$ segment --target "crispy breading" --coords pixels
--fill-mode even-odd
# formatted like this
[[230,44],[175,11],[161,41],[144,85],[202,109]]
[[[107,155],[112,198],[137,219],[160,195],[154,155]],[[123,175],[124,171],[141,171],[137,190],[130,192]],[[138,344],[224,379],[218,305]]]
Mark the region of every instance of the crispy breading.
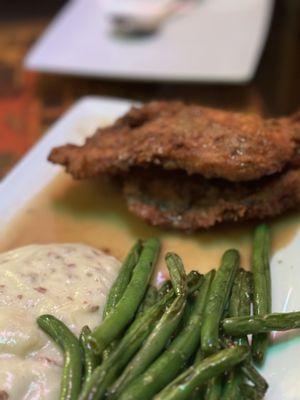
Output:
[[48,158],[53,162],[62,164],[76,178],[82,179],[103,174],[121,176],[123,181],[123,189],[130,211],[153,225],[186,230],[195,230],[201,228],[207,228],[224,221],[235,221],[269,217],[277,215],[300,204],[300,113],[288,118],[264,119],[259,116],[229,112],[176,102],[152,102],[140,108],[133,108],[113,125],[97,131],[83,146],[67,145],[54,149]]
[[200,174],[207,178],[222,178],[231,181],[249,181],[279,172],[297,159],[299,126],[294,119],[283,118],[279,119],[264,119],[257,115],[234,113],[193,105],[186,105],[180,102],[152,102],[140,108],[134,108],[112,126],[97,131],[83,146],[67,145],[54,149],[48,157],[52,162],[62,164],[74,177],[79,179],[96,176],[103,173],[116,174],[127,173],[132,167],[145,167],[156,165],[168,170],[181,169],[190,174]]
[[147,170],[136,170],[124,178],[124,193],[126,197],[129,210],[152,225],[191,231],[201,228],[208,228],[220,222],[259,219],[275,216],[300,204],[300,169],[290,170],[274,176],[263,178],[257,181],[251,182],[234,183],[218,179],[208,180],[198,175],[188,176],[184,171],[169,171],[153,169]]

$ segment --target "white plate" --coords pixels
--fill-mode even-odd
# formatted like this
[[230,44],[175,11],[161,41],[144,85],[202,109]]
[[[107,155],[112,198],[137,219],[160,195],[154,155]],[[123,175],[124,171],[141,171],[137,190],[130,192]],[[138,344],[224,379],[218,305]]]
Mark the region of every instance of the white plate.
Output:
[[55,166],[47,162],[50,149],[68,142],[76,144],[81,144],[86,136],[92,134],[99,125],[112,121],[126,112],[132,103],[128,101],[119,99],[86,97],[77,102],[43,137],[17,165],[0,184],[0,218],[2,226],[10,222],[20,209],[52,180],[61,170],[60,166]]
[[249,80],[254,76],[267,36],[273,8],[273,0],[199,0],[195,7],[190,10],[172,16],[156,35],[137,39],[117,38],[111,34],[110,24],[101,8],[102,0],[72,0],[60,13],[26,57],[25,66],[33,70],[89,76],[149,80],[181,81],[244,82]]
[[[92,134],[96,127],[113,120],[122,115],[130,106],[132,102],[116,99],[89,97],[83,99],[74,105],[48,132],[43,138],[23,159],[13,170],[0,185],[0,213],[1,227],[4,228],[18,212],[22,208],[60,172],[61,168],[48,163],[46,159],[52,147],[69,142],[81,144],[86,136]],[[262,371],[270,384],[266,400],[300,400],[300,394],[300,331],[288,335],[291,340],[275,344],[268,353],[267,361]],[[300,237],[300,229],[291,242],[273,256],[271,264],[272,272],[273,311],[291,311],[300,310],[300,263],[299,259]]]

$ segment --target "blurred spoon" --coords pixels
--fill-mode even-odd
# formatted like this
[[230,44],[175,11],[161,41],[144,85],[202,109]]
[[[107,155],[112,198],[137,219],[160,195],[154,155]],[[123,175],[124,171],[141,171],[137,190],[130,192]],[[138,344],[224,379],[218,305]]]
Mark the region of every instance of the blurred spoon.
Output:
[[113,24],[115,30],[124,34],[147,34],[158,30],[168,17],[182,7],[183,4],[192,2],[191,1],[177,0],[105,0],[105,12]]

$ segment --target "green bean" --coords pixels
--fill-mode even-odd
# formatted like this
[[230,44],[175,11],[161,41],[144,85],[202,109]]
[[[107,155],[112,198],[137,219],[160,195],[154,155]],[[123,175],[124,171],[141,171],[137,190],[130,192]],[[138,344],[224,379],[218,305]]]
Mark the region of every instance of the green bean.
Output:
[[82,363],[80,343],[74,334],[60,321],[53,316],[49,315],[43,315],[37,318],[37,322],[40,328],[51,337],[54,341],[64,352],[64,365],[62,374],[60,396],[60,400],[77,400],[80,390],[82,375]]
[[289,313],[275,313],[269,314],[259,317],[254,316],[229,318],[223,320],[223,328],[226,333],[233,336],[238,336],[250,334],[267,333],[274,331],[283,331],[300,328],[300,312],[291,312]]
[[242,271],[243,270],[239,269],[236,274],[236,276],[233,283],[231,294],[229,301],[228,314],[230,316],[239,316],[241,295],[241,287],[242,281],[241,277]]
[[[195,273],[195,271],[190,271],[192,272],[189,272],[186,278],[187,284],[187,291],[189,296],[193,295],[200,287],[203,282],[203,275],[199,274],[200,273]],[[164,282],[160,288],[159,288],[157,296],[157,300],[158,300],[162,299],[167,293],[170,297],[175,297],[175,293],[174,290],[171,280],[169,280]],[[180,323],[181,324],[186,321],[187,316],[188,314],[188,310],[186,309],[190,306],[187,303],[182,320]],[[134,319],[137,319],[143,314],[138,312]],[[107,349],[106,349],[103,354],[104,356],[107,350]],[[108,354],[112,353],[110,351]],[[180,329],[180,326],[177,328]]]
[[84,326],[82,329],[79,339],[83,355],[84,365],[84,381],[88,381],[89,380],[94,369],[99,365],[99,361],[100,361],[98,358],[91,349],[88,342],[88,338],[91,332],[90,328],[88,326]]
[[152,306],[157,301],[158,297],[158,293],[157,288],[151,285],[149,285],[146,293],[137,311],[137,315],[144,312],[144,311]]
[[199,289],[203,282],[203,275],[196,271],[193,270],[189,272],[187,276],[187,280],[189,291],[190,293],[194,292]]
[[189,296],[188,297],[186,303],[186,304],[182,318],[179,325],[176,330],[175,333],[176,337],[186,325],[188,322],[193,309],[194,301],[193,297],[194,297],[194,293],[193,292],[193,296]]
[[[119,273],[108,294],[106,303],[104,309],[103,316],[104,320],[114,309],[124,293],[132,276],[132,273],[137,263],[141,253],[142,249],[142,245],[141,241],[137,241],[134,246],[130,250],[121,267]],[[104,350],[102,355],[103,359],[107,359],[119,341],[116,339],[107,346]]]
[[202,388],[196,388],[193,393],[191,397],[190,396],[190,400],[204,400],[204,394]]
[[[229,304],[229,316],[232,317],[245,316],[249,316],[251,312],[252,282],[252,274],[241,269],[237,273],[233,286]],[[248,340],[246,335],[235,340],[235,343],[246,346],[249,345]]]
[[157,395],[153,400],[182,400],[189,399],[195,388],[205,383],[211,379],[222,374],[223,373],[230,370],[249,356],[249,352],[247,348],[242,346],[238,346],[228,349],[224,349],[191,366],[180,375]]
[[[196,271],[190,271],[187,276],[188,294],[192,294],[199,289],[203,282],[203,275]],[[166,280],[161,286],[158,290],[158,299],[162,298],[166,293],[172,290],[173,290],[173,288],[171,280]]]
[[174,290],[177,296],[171,305],[166,311],[147,339],[140,351],[135,356],[127,366],[120,377],[109,390],[110,394],[117,399],[120,393],[132,380],[145,371],[148,366],[153,362],[165,347],[168,341],[178,325],[183,315],[186,303],[187,293],[186,277],[181,259],[176,254],[168,253],[166,257],[166,261],[169,269],[172,281],[174,285]]
[[[250,389],[252,395],[248,398],[263,399],[268,388],[268,384],[261,374],[257,371],[255,367],[246,360],[241,367],[237,368],[230,372],[222,397],[222,400],[235,400],[244,399],[244,393],[242,388],[246,387]],[[247,388],[245,392],[248,392]]]
[[241,369],[245,377],[254,384],[255,388],[262,398],[264,396],[268,388],[268,384],[267,382],[261,374],[257,371],[255,367],[248,363],[245,363],[242,367]]
[[252,284],[251,286],[252,275],[250,272],[240,269],[237,273],[232,289],[232,291],[229,303],[229,314],[231,317],[240,316],[250,315],[251,311]]
[[221,399],[222,391],[222,375],[214,377],[210,380],[207,386],[205,394],[205,400],[219,400]]
[[[192,396],[191,395],[191,400],[196,400],[203,399],[205,400],[206,390],[207,392],[207,387],[203,386],[200,386],[195,389]],[[204,359],[204,355],[202,351],[201,346],[199,346],[198,351],[197,351],[194,359],[194,363],[196,363]]]
[[[244,269],[239,269],[236,274],[236,276],[232,288],[228,309],[228,314],[231,316],[237,316],[246,313],[246,315],[250,315],[250,305],[251,307],[250,299],[251,295],[250,290],[250,277],[249,273],[243,270]],[[212,380],[214,381],[207,385],[206,395],[206,399],[221,398],[221,378],[219,377]],[[233,370],[230,375],[230,379],[226,380],[224,386],[224,393],[228,393],[227,398],[230,399],[230,398],[234,399],[236,397],[230,397],[231,393],[235,393],[237,391],[237,387],[235,376],[234,378],[235,373]],[[241,345],[248,346],[248,341],[246,335],[245,337],[239,338],[235,340],[235,343]],[[226,343],[224,347],[227,347]]]
[[83,388],[79,398],[81,400],[95,400],[102,399],[108,387],[117,377],[120,372],[127,364],[132,357],[140,348],[152,330],[154,325],[159,319],[163,313],[166,307],[173,299],[173,294],[167,293],[164,298],[161,299],[132,323],[114,351],[110,354],[109,358],[103,361],[102,364],[95,369],[88,383]]
[[192,312],[186,325],[161,356],[156,359],[146,371],[130,383],[119,396],[117,400],[131,400],[138,399],[149,400],[177,376],[182,370],[199,345],[200,339],[200,329],[202,317],[210,286],[216,271],[212,271],[205,276],[203,284],[200,288],[195,301]]
[[[259,316],[267,314],[271,312],[271,292],[270,271],[268,251],[269,251],[269,228],[265,225],[261,225],[256,228],[254,235],[252,263],[253,275],[253,289],[254,293],[253,302],[253,307],[254,315]],[[252,338],[252,356],[255,361],[261,364],[264,360],[265,354],[269,341],[268,335],[264,334],[256,335]]]
[[236,368],[230,372],[226,382],[222,396],[222,400],[242,400],[243,398],[240,388],[241,382],[241,375],[238,369]]
[[252,260],[254,288],[254,303],[253,305],[255,314],[260,315],[268,312],[271,306],[271,296],[270,273],[268,256],[269,242],[269,228],[265,225],[261,225],[256,228],[254,235]]
[[213,281],[211,286],[207,303],[205,308],[202,326],[201,329],[201,345],[202,349],[205,354],[211,354],[219,349],[219,325],[224,309],[229,297],[233,283],[239,264],[239,254],[236,250],[232,249],[225,252],[222,258],[221,265]]
[[186,297],[187,289],[187,279],[182,261],[180,257],[177,254],[173,253],[167,253],[165,257],[166,262],[170,275],[170,277],[174,291],[176,296],[181,296],[183,293]]
[[[175,297],[174,289],[173,289],[171,281],[169,281],[171,286],[171,289],[165,290],[163,296],[163,292],[158,291],[157,301],[158,301],[164,297],[167,294],[171,296]],[[195,289],[199,287],[199,283],[203,282],[201,279],[201,282],[198,282],[197,285],[192,285],[190,288],[188,285],[187,290],[188,295],[192,295],[194,293]],[[180,324],[187,318],[186,313],[187,315],[189,310],[186,309],[190,306],[187,303],[184,312],[184,314],[180,323]],[[136,319],[140,317],[141,313],[138,313],[135,318],[137,318]],[[187,277],[187,284],[189,284],[188,275]]]
[[[109,294],[107,302],[108,307],[106,307],[105,318],[115,307],[125,290],[132,275],[132,271],[137,263],[142,249],[141,243],[139,240],[133,247],[130,251],[123,264],[120,271],[119,275],[112,288]],[[156,290],[153,286],[149,286],[147,291],[145,295],[143,300],[138,309],[137,314],[144,311],[147,306],[150,306],[151,300],[153,303],[154,299]],[[103,360],[107,359],[116,347],[119,341],[118,338],[110,343],[103,351],[102,356]]]
[[[195,271],[190,271],[186,278],[188,294],[191,295],[197,290],[198,290],[203,282],[203,275]],[[171,280],[166,280],[157,291],[156,299],[158,300],[164,297],[167,293],[171,292],[175,295],[173,286]],[[150,286],[146,295],[148,299],[145,298],[138,311],[136,317],[137,319],[140,313],[144,310],[143,302],[146,307],[151,305],[151,303],[154,299],[155,293],[154,294],[155,288]],[[183,316],[181,323],[182,323],[185,316]],[[186,309],[188,306],[186,304]],[[185,315],[187,310],[185,310]]]
[[[247,272],[241,269],[237,273],[232,290],[229,306],[229,315],[232,317],[245,316],[249,316],[251,312],[252,282],[252,278],[251,273]],[[237,400],[242,399],[242,395],[240,391],[240,385],[243,377],[239,369],[235,369],[230,372],[228,379],[225,381],[223,395],[224,400],[230,400],[235,399]],[[234,342],[237,344],[249,347],[249,343],[246,335],[236,338]]]
[[[201,286],[202,282],[203,275],[201,274],[197,271],[191,270],[187,275],[187,283],[190,288],[191,291],[196,291]],[[159,298],[165,295],[165,293],[169,291],[173,288],[172,283],[170,279],[164,281],[161,285],[158,290],[158,296]]]
[[164,281],[158,290],[158,299],[162,298],[165,294],[171,290],[172,290],[172,284],[170,280],[165,280],[167,281]]
[[252,272],[248,271],[242,270],[242,276],[241,291],[240,295],[241,297],[239,311],[239,315],[241,316],[250,315],[251,313],[251,305],[253,294],[253,276]]
[[94,351],[98,354],[102,354],[103,350],[115,339],[116,339],[133,318],[141,301],[144,296],[156,262],[160,246],[158,239],[153,238],[146,241],[137,264],[134,270],[130,281],[122,297],[111,312],[107,316],[102,323],[94,330],[90,336],[90,343]]
[[[102,361],[108,358],[112,352],[113,352],[117,345],[119,341],[118,338],[114,340],[103,350],[102,357]],[[90,343],[88,343],[89,345],[90,347]],[[94,352],[93,349],[92,351]]]
[[[267,383],[263,378],[250,363],[249,359],[242,365],[241,370],[233,370],[230,374],[229,378],[226,383],[223,395],[224,400],[239,399],[242,395],[240,388],[242,382],[246,378],[252,382],[255,387],[252,391],[256,390],[258,396],[263,397],[268,387]],[[231,317],[246,316],[244,317],[250,316],[251,308],[251,300],[252,278],[251,273],[241,270],[240,270],[236,278],[233,288],[230,303],[231,307],[229,307]],[[248,345],[247,335],[235,339],[235,343],[244,345]]]
[[264,398],[257,392],[257,391],[253,386],[243,383],[242,383],[240,387],[241,387],[241,391],[243,394],[243,398],[247,400],[260,400]]
[[[191,271],[187,276],[186,278],[187,284],[187,292],[189,296],[193,295],[200,287],[203,282],[203,275],[199,274],[200,273],[194,274],[195,271]],[[157,296],[157,300],[159,300],[165,296],[166,294],[170,294],[170,296],[175,296],[174,288],[173,288],[171,280],[165,281],[158,291]],[[185,322],[189,312],[190,311],[186,308],[190,308],[188,303],[187,303],[184,313],[182,320],[181,319],[180,325],[184,322]],[[135,319],[140,318],[138,317],[142,314],[138,313],[137,312]],[[180,327],[179,325],[178,330]]]
[[[156,302],[157,298],[157,290],[154,286],[150,285],[149,285],[146,293],[143,300],[138,309],[136,314],[135,319],[139,318],[142,314]],[[108,347],[104,350],[102,354],[103,360],[107,359],[112,352],[116,347],[119,341],[120,340],[116,339],[111,343],[110,343]]]
[[105,319],[109,313],[113,310],[123,295],[131,279],[133,271],[139,259],[142,249],[142,245],[141,241],[137,241],[131,249],[123,262],[118,275],[109,292],[103,314],[103,319]]
[[[231,295],[229,300],[228,313],[231,316],[237,316],[241,314],[243,308],[246,309],[247,315],[251,314],[250,313],[250,294],[248,288],[249,287],[245,287],[246,273],[243,269],[239,269],[236,274],[232,288]],[[222,377],[217,377],[212,380],[213,381],[208,383],[205,398],[205,400],[209,400],[220,399],[222,394]],[[225,393],[229,393],[236,392],[236,379],[234,377],[235,372],[233,370],[231,373],[231,378],[225,382],[224,389]],[[248,342],[247,337],[243,337],[236,340],[236,344],[248,346]],[[231,394],[227,394],[229,400]],[[235,396],[230,398],[235,399]]]
[[[177,337],[180,333],[186,326],[188,323],[190,319],[191,314],[193,310],[195,302],[195,299],[200,288],[196,291],[191,293],[190,292],[188,287],[188,295],[184,312],[180,322],[173,335],[173,336],[167,346],[171,344],[172,340]],[[199,283],[203,284],[204,280],[204,277],[201,277],[201,282]],[[194,289],[193,285],[192,288]]]

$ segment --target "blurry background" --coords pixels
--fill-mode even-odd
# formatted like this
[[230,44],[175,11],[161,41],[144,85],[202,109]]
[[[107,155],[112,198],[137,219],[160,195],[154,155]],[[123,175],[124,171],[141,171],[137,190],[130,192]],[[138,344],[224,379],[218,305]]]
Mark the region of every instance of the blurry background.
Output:
[[273,116],[295,112],[300,105],[300,0],[275,0],[275,7],[268,39],[254,79],[246,85],[219,85],[192,83],[148,83],[120,80],[82,78],[25,71],[22,65],[24,57],[28,50],[39,37],[54,16],[65,2],[61,0],[36,1],[32,0],[11,0],[0,5],[0,177],[4,175],[13,165],[32,145],[42,134],[74,101],[85,95],[101,95],[123,97],[143,101],[154,99],[177,99],[230,109],[252,111]]

